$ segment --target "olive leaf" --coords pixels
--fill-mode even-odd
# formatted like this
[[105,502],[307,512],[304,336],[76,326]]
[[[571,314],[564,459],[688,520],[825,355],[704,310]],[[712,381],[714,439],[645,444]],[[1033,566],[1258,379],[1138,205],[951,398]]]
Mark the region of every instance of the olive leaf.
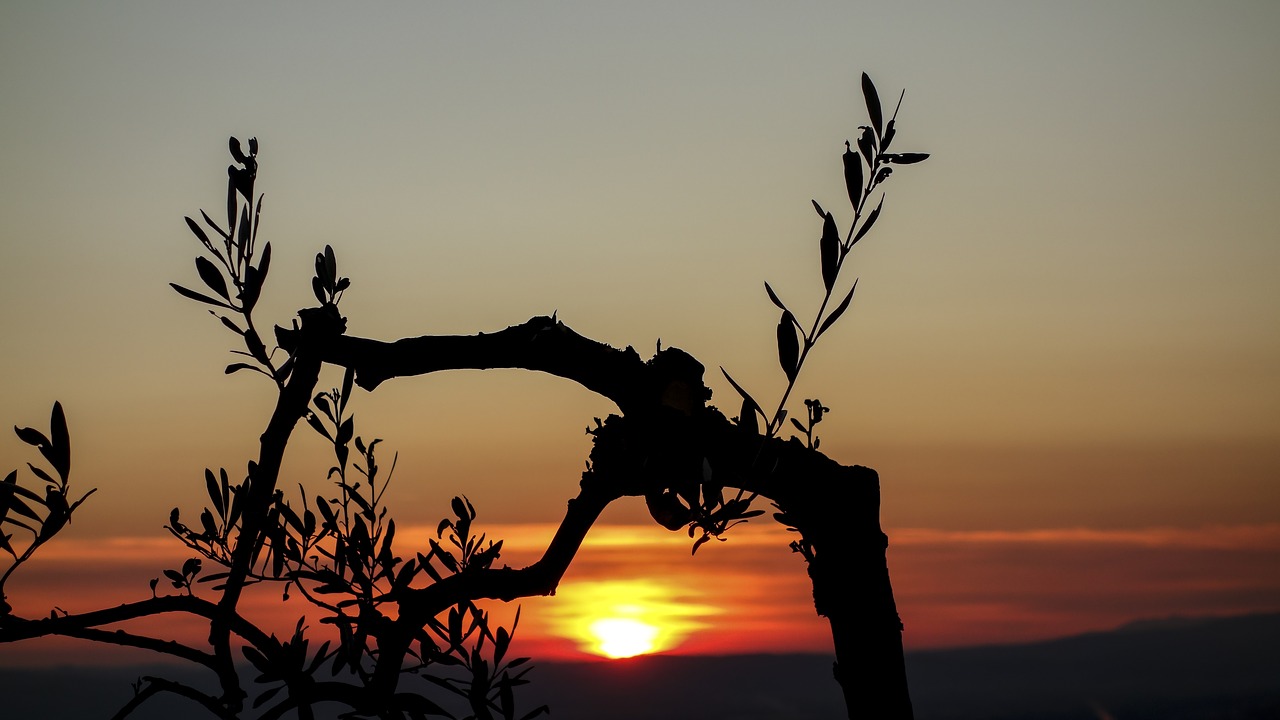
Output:
[[884,199],[883,195],[874,210],[870,213],[860,229],[858,230],[850,244],[850,248],[867,234],[875,223],[879,216],[883,205]]
[[846,150],[843,155],[844,173],[849,199],[855,211],[859,208],[862,199],[863,183],[863,161],[859,154],[853,152],[850,143],[846,141]]
[[831,213],[826,213],[824,220],[822,234],[820,240],[820,252],[821,270],[825,288],[829,293],[834,285],[838,271],[840,258],[839,254],[840,242],[839,233],[836,227],[835,221]]
[[857,281],[855,278],[854,284],[846,296],[836,308],[832,311],[821,325],[815,337],[820,336],[843,314],[848,307],[856,291]]
[[776,293],[766,280],[765,285],[766,291],[771,301],[781,310],[786,311],[787,309]]
[[876,89],[870,77],[866,73],[862,73],[862,88],[869,116],[876,134],[877,138],[881,137],[883,125],[883,118],[880,100]]
[[194,259],[199,276],[205,284],[218,295],[224,299],[229,299],[229,295],[226,283],[221,273],[211,261],[201,256]]
[[795,319],[789,311],[784,311],[777,327],[777,337],[779,362],[789,381],[794,381],[798,373],[799,344],[798,333]]
[[169,283],[174,290],[185,297],[201,302],[225,308],[229,310],[237,310],[228,303],[221,301],[191,290],[173,283]]

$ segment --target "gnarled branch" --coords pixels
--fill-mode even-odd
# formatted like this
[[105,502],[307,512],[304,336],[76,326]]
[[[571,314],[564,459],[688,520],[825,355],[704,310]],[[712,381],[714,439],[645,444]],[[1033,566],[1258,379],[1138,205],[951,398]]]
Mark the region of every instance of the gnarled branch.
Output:
[[[902,660],[901,627],[884,558],[888,542],[879,524],[880,489],[876,471],[860,466],[844,466],[798,441],[763,436],[733,423],[706,403],[712,394],[703,381],[703,365],[683,351],[668,348],[644,363],[633,349],[619,350],[584,337],[551,318],[537,317],[493,334],[409,338],[389,343],[353,337],[335,337],[318,351],[324,361],[354,370],[358,384],[371,390],[388,379],[456,369],[521,368],[570,379],[616,403],[624,416],[612,416],[596,430],[591,469],[583,477],[583,492],[571,502],[565,519],[542,559],[523,569],[492,569],[453,576],[425,589],[407,591],[402,598],[398,634],[407,648],[407,633],[454,604],[485,598],[505,600],[552,593],[602,507],[621,495],[653,496],[668,489],[692,498],[707,466],[720,487],[734,487],[772,500],[780,510],[779,518],[799,530],[814,589],[815,609],[831,621],[837,654],[836,675],[852,707],[864,707],[886,717],[912,717]],[[862,590],[848,591],[845,578],[860,577]],[[396,652],[384,657],[383,677],[388,677]]]

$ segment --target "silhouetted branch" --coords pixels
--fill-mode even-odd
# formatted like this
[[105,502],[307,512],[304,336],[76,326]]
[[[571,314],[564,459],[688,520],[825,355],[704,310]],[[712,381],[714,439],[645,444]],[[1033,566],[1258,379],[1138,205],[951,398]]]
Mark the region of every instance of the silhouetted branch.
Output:
[[[356,369],[356,383],[370,391],[389,378],[413,376],[448,370],[467,369],[516,368],[542,372],[572,380],[612,401],[625,413],[660,397],[676,374],[672,372],[673,363],[643,362],[633,348],[620,350],[582,336],[554,318],[542,316],[497,332],[465,336],[423,336],[388,342],[345,336],[335,338],[320,349],[321,359],[328,363]],[[291,344],[288,338],[282,338],[282,347]],[[703,368],[694,361],[699,377]]]
[[[248,620],[234,613],[228,613],[210,601],[192,595],[172,595],[151,598],[114,607],[78,614],[69,614],[33,620],[11,615],[0,617],[0,642],[9,642],[53,635],[81,637],[80,633],[92,628],[174,612],[191,614],[211,620],[219,620],[235,634],[266,653],[274,653],[278,648],[280,643]],[[208,665],[209,655],[187,648],[194,656],[155,647],[154,649]],[[86,638],[116,644],[134,644],[131,642],[116,642],[114,632],[103,631],[101,635]],[[177,644],[155,641],[180,648],[184,647]],[[126,635],[122,638],[152,639]]]
[[513,600],[524,597],[552,595],[592,526],[607,505],[621,496],[587,471],[583,476],[581,493],[569,501],[565,516],[541,558],[525,568],[468,568],[459,573],[445,577],[424,588],[407,588],[394,594],[400,610],[391,632],[382,635],[378,661],[375,669],[373,687],[388,690],[393,688],[410,643],[433,618],[451,608],[482,599]]
[[93,628],[66,628],[54,633],[61,636],[77,638],[115,645],[139,648],[184,659],[213,669],[216,660],[213,655],[174,641],[159,639],[118,630],[104,630]]
[[[387,342],[339,335],[318,350],[323,361],[356,370],[356,383],[371,389],[388,379],[456,369],[515,368],[541,372],[572,380],[615,402],[629,416],[628,410],[639,409],[643,428],[633,423],[629,428],[629,443],[648,437],[654,442],[641,444],[646,453],[670,453],[669,443],[676,437],[700,439],[697,447],[685,448],[709,459],[725,485],[742,488],[781,502],[791,494],[821,491],[813,485],[842,482],[833,476],[843,466],[800,443],[750,433],[731,423],[721,413],[703,406],[712,393],[702,381],[703,365],[678,349],[668,348],[646,363],[633,349],[619,350],[580,335],[562,323],[546,317],[537,317],[499,332],[466,336],[426,336]],[[639,495],[653,483],[637,478],[652,475],[639,465],[621,462],[608,473],[612,482],[624,482],[623,494]],[[684,423],[649,422],[656,408],[667,408],[694,418]],[[641,483],[624,483],[625,477]],[[688,472],[701,471],[700,464]]]
[[219,672],[226,698],[243,696],[230,652],[229,633],[231,628],[222,623],[236,607],[253,562],[256,549],[260,546],[265,521],[274,494],[280,468],[290,435],[300,419],[305,416],[322,366],[313,349],[320,338],[343,332],[346,324],[334,305],[299,311],[303,327],[296,333],[300,341],[291,353],[292,371],[288,380],[280,390],[275,408],[267,427],[261,437],[259,460],[250,470],[248,497],[240,533],[219,607],[222,613],[215,617],[210,634],[210,641],[220,662]]
[[541,558],[525,568],[497,568],[479,569],[447,577],[425,588],[407,590],[400,600],[403,620],[411,625],[421,626],[420,619],[434,616],[459,603],[483,599],[510,601],[524,597],[552,595],[593,524],[607,505],[622,495],[607,490],[602,482],[587,471],[584,475],[582,492],[568,502],[566,514]]
[[[602,507],[621,495],[646,495],[655,518],[671,529],[693,521],[700,491],[705,494],[706,467],[719,487],[732,487],[773,500],[779,511],[777,519],[801,532],[793,548],[805,556],[814,585],[815,609],[832,623],[837,653],[836,673],[851,708],[874,706],[890,717],[910,717],[910,703],[901,662],[901,624],[894,604],[885,557],[887,541],[879,523],[880,490],[876,472],[866,467],[842,465],[796,439],[787,440],[758,434],[703,405],[711,394],[702,381],[702,365],[673,348],[664,352],[681,359],[679,374],[662,367],[658,357],[646,364],[631,350],[621,351],[583,337],[552,318],[538,318],[490,335],[415,338],[389,343],[340,336],[320,354],[327,361],[355,369],[357,381],[372,388],[388,378],[454,369],[504,367],[539,371],[570,379],[616,402],[627,416],[612,416],[593,432],[592,470],[583,475],[583,493],[573,501],[551,545],[539,561],[523,569],[492,569],[449,577],[427,588],[406,591],[399,623],[412,628],[457,603],[486,598],[505,600],[552,593]],[[865,583],[862,593],[849,593],[843,584],[851,576]],[[674,519],[661,517],[661,509],[674,512]]]
[[123,720],[144,703],[163,692],[173,693],[192,700],[198,703],[215,716],[224,720],[237,720],[238,714],[227,709],[217,698],[180,683],[161,678],[147,676],[141,679],[146,683],[127,704],[112,716],[112,720]]

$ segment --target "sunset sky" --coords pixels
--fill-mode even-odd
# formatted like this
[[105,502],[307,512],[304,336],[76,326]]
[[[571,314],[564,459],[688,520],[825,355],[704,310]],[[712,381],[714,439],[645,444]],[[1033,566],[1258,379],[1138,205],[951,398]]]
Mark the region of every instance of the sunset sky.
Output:
[[[810,318],[821,295],[813,198],[849,222],[839,156],[865,119],[857,78],[868,71],[888,103],[905,86],[896,149],[933,153],[888,180],[884,216],[851,257],[858,298],[818,347],[796,391],[833,409],[818,431],[831,458],[879,470],[894,586],[911,648],[1048,638],[1153,617],[1280,610],[1280,88],[1280,3],[1123,2],[378,4],[136,3],[10,2],[0,7],[0,337],[0,424],[45,427],[55,399],[66,406],[74,450],[73,488],[100,488],[64,535],[9,583],[10,602],[31,615],[147,597],[147,580],[187,556],[161,529],[174,505],[198,514],[206,466],[243,472],[275,398],[262,377],[222,374],[234,337],[167,283],[195,284],[195,243],[181,218],[224,203],[227,135],[259,138],[264,238],[275,253],[259,318],[282,325],[310,303],[311,256],[329,243],[353,285],[341,304],[352,334],[379,338],[492,331],[552,312],[581,334],[649,356],[659,340],[701,359],[717,404],[735,414],[739,403],[720,366],[771,405],[785,386],[773,349],[776,314],[762,281]],[[505,563],[534,559],[574,493],[590,446],[583,429],[613,406],[570,382],[514,370],[399,379],[354,399],[358,433],[400,454],[389,499],[398,523],[425,540],[456,494],[467,493],[490,537],[509,537]],[[656,650],[704,654],[830,649],[802,567],[780,525],[756,520],[689,557],[689,538],[660,529],[634,498],[611,507],[555,598],[525,601],[522,651],[567,659],[595,652],[580,634],[602,609],[645,616],[663,630]],[[319,439],[304,428],[293,443],[283,483],[323,491],[328,458]],[[36,457],[8,432],[0,436],[0,475]],[[288,630],[303,608],[256,598]],[[31,661],[22,648],[0,645],[0,665]],[[51,643],[40,656],[54,662],[79,645]]]

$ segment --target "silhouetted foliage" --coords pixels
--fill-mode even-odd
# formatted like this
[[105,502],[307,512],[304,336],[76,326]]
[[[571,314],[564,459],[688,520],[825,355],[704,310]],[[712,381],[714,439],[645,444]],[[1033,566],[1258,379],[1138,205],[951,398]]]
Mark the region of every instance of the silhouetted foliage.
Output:
[[[19,483],[17,470],[0,482],[0,530],[12,526],[31,536],[20,552],[12,535],[0,532],[0,547],[14,559],[0,578],[0,642],[55,635],[147,649],[207,667],[219,680],[215,695],[164,678],[142,677],[119,719],[162,692],[186,697],[219,718],[312,716],[317,703],[336,702],[350,709],[344,717],[423,718],[434,716],[507,719],[536,717],[547,707],[518,712],[513,690],[526,682],[528,657],[509,657],[514,630],[493,624],[476,601],[551,594],[604,506],[623,496],[643,496],[656,523],[671,530],[687,530],[693,550],[765,511],[751,507],[761,495],[774,503],[776,519],[800,535],[791,547],[808,561],[817,612],[831,619],[837,654],[836,674],[851,709],[889,717],[911,717],[901,659],[901,633],[884,558],[887,542],[878,525],[879,481],[869,468],[841,466],[820,454],[815,428],[830,410],[817,399],[805,400],[805,420],[789,419],[804,441],[781,439],[791,392],[813,348],[851,304],[857,281],[840,290],[849,254],[880,217],[884,195],[866,211],[895,166],[921,162],[927,154],[887,152],[896,132],[897,107],[886,125],[875,85],[863,74],[862,89],[870,121],[846,147],[842,166],[853,218],[842,238],[835,215],[814,202],[821,226],[817,250],[824,296],[811,322],[803,325],[767,282],[764,290],[782,313],[776,328],[778,361],[787,382],[771,415],[723,369],[743,403],[732,422],[711,407],[700,362],[671,347],[644,362],[633,349],[618,350],[578,335],[554,318],[538,317],[498,332],[471,336],[426,336],[387,343],[349,336],[338,306],[352,282],[340,274],[332,246],[317,254],[311,284],[318,306],[302,309],[289,328],[274,327],[274,349],[269,349],[254,314],[271,266],[271,244],[257,244],[263,195],[255,194],[259,144],[230,139],[225,225],[201,211],[201,221],[184,218],[204,252],[194,260],[200,289],[172,283],[175,292],[205,306],[240,341],[226,374],[247,370],[270,379],[277,397],[256,458],[242,474],[223,468],[202,473],[209,504],[194,516],[174,507],[165,527],[193,556],[150,581],[150,598],[74,615],[55,608],[46,619],[20,618],[4,600],[4,582],[68,522],[92,491],[71,502],[69,433],[61,405],[55,403],[48,437],[33,428],[14,428],[22,440],[38,449],[54,473],[29,463],[30,472],[46,485],[43,495]],[[540,561],[521,569],[496,566],[503,544],[475,531],[476,508],[458,496],[425,548],[401,549],[386,496],[396,465],[379,465],[379,439],[358,435],[350,403],[356,385],[370,391],[388,379],[450,369],[520,367],[570,378],[616,403],[621,413],[595,422],[591,458],[559,529]],[[278,485],[281,459],[298,422],[304,422],[333,446],[326,492],[289,495]],[[244,589],[259,584],[303,597],[311,609],[283,640],[239,612]],[[207,648],[103,626],[139,622],[170,611],[200,617],[210,625]],[[344,368],[342,387],[317,392],[319,372],[325,364]],[[314,644],[309,622],[331,627],[336,638]],[[401,683],[407,675],[428,681],[414,689]],[[429,686],[443,690],[438,703],[423,692]]]

